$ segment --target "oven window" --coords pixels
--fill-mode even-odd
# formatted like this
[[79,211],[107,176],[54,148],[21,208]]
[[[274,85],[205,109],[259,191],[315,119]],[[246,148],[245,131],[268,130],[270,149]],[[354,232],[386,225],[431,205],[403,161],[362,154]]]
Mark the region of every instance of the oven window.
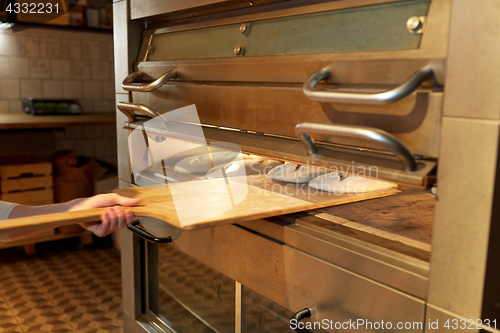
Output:
[[[151,244],[147,245],[149,273],[147,280],[147,316],[159,332],[194,333],[209,333],[213,332],[226,333],[291,333],[295,331],[290,328],[290,319],[293,313],[287,309],[215,270],[168,244]],[[316,329],[312,332],[321,332]]]
[[172,246],[167,244],[157,245],[157,288],[157,297],[150,297],[149,309],[155,311],[159,321],[173,331],[181,333],[202,333],[207,332],[234,333],[235,321],[235,281],[198,261]]
[[292,312],[279,305],[250,289],[245,287],[242,288],[243,300],[243,328],[242,332],[249,333],[284,333],[295,332],[290,327],[290,319],[293,314]]

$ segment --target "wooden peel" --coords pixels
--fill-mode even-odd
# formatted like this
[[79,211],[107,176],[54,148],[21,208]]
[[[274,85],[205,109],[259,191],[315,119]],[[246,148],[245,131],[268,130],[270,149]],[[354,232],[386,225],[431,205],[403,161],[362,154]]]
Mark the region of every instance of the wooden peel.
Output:
[[[114,190],[122,196],[141,199],[141,204],[134,207],[122,207],[122,209],[132,211],[137,217],[148,217],[162,220],[178,228],[187,230],[204,228],[275,216],[331,206],[397,194],[399,190],[393,188],[361,194],[337,194],[312,190],[305,184],[294,184],[280,183],[272,181],[265,176],[247,176],[248,184],[240,183],[239,187],[245,186],[249,192],[241,202],[229,209],[217,215],[207,218],[206,211],[201,206],[217,209],[223,209],[227,206],[228,190],[235,198],[234,187],[211,186],[216,182],[220,185],[220,180],[201,180],[170,185],[160,185],[148,188],[134,187]],[[44,215],[0,221],[0,234],[18,232],[29,229],[38,228],[54,228],[71,224],[97,221],[106,208],[97,208],[85,210]],[[185,219],[178,220],[180,210],[190,213],[189,218],[199,221],[195,223],[186,223]],[[203,187],[207,188],[211,191],[200,199],[197,195]]]

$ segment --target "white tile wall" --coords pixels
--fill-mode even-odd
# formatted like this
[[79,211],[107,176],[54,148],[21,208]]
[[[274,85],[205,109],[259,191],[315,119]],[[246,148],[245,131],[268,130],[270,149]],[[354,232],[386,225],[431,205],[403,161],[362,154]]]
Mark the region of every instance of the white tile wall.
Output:
[[[108,34],[50,29],[37,27],[13,34],[10,30],[0,31],[0,113],[22,113],[21,99],[26,97],[45,98],[66,98],[75,99],[79,101],[85,113],[115,112],[114,76],[113,69],[113,36]],[[113,126],[71,127],[64,131],[54,131],[55,149],[75,149],[77,153],[102,159],[116,164],[116,134]]]
[[100,99],[101,95],[101,83],[98,81],[85,81],[84,83],[83,96],[84,98],[95,99]]
[[[29,35],[25,37],[23,36],[17,37],[17,35],[16,36],[12,36],[12,38],[15,38],[17,49],[17,55],[22,56],[33,57],[37,57],[39,56],[39,52],[40,46],[39,48],[40,41],[39,43],[39,38],[30,36]],[[9,55],[14,55],[13,53]],[[17,34],[22,34],[23,33],[19,33]]]
[[4,101],[0,101],[0,113],[8,113],[9,111],[9,103]]
[[81,79],[83,80],[88,79],[86,80],[91,79],[92,63],[91,61],[83,60],[79,61],[74,61],[72,62],[71,71],[71,77],[75,79]]
[[22,106],[20,102],[16,100],[14,101],[7,102],[9,103],[9,113],[21,113],[22,111]]
[[6,77],[9,76],[9,71],[10,73],[9,67],[9,63],[8,59],[2,58],[0,58],[0,74],[2,77]]
[[83,82],[81,81],[72,80],[70,81],[62,81],[63,87],[62,97],[67,98],[74,99],[78,99],[83,97]]
[[58,39],[42,39],[40,40],[41,52],[41,57],[46,58],[60,58],[60,40]]
[[22,79],[21,82],[21,96],[38,98],[42,97],[42,89],[41,80],[27,79]]
[[98,62],[94,62],[92,65],[92,75],[93,79],[100,80],[108,80],[113,79],[112,74],[112,66],[113,65],[108,62],[104,62],[100,61]]
[[92,100],[82,99],[80,103],[81,106],[85,113],[94,113],[93,104]]
[[29,59],[29,63],[30,77],[35,78],[50,78],[51,76],[50,60],[46,59],[42,59],[34,58],[33,59]]
[[51,64],[52,78],[57,79],[67,79],[71,78],[71,61],[69,60],[61,60],[57,59],[55,60],[51,60]]
[[115,92],[115,82],[113,81],[102,81],[101,84],[102,92],[103,96],[106,96],[110,94],[114,94]]
[[[29,29],[15,34],[8,30],[0,31],[0,79],[21,79],[10,81],[2,81],[0,88],[0,101],[5,105],[13,105],[17,99],[28,97],[66,98],[77,99],[84,107],[84,112],[115,112],[114,103],[113,50],[113,38],[111,34],[47,29],[42,27]],[[21,112],[21,108],[8,107],[11,112]]]
[[15,99],[19,98],[20,90],[19,80],[17,79],[1,79],[0,81],[0,85],[1,97],[7,99]]
[[25,78],[29,78],[28,58],[10,58],[8,59],[9,63],[10,71],[9,77]]
[[[81,56],[82,54],[82,59],[99,60],[101,60],[101,53],[102,55],[101,49],[106,49],[106,45],[99,45],[95,43],[89,43],[82,43],[82,51]],[[107,59],[102,59],[105,60]]]
[[95,100],[93,103],[93,108],[95,112],[104,112],[104,110],[106,110],[114,106],[107,101]]
[[0,36],[0,55],[3,56],[14,56],[16,55],[17,45],[16,40],[13,35],[3,34],[1,35]]
[[69,40],[61,40],[61,44],[60,55],[62,59],[69,59],[76,60],[80,59],[81,51],[81,43],[77,41]]
[[42,86],[42,94],[44,98],[59,98],[62,94],[62,81],[50,80],[46,80],[48,81],[43,81]]

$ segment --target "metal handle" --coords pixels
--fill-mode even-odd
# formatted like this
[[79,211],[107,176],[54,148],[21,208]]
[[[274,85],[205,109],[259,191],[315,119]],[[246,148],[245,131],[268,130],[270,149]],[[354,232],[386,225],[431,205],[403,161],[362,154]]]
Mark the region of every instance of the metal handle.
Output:
[[162,115],[160,113],[144,105],[125,102],[118,102],[117,105],[118,110],[119,110],[126,115],[130,122],[132,122],[136,121],[135,113],[133,112],[138,112],[150,117],[153,118],[157,117]]
[[304,329],[298,328],[298,324],[300,320],[307,318],[309,318],[311,315],[311,311],[307,308],[304,309],[299,311],[293,314],[293,315],[290,320],[290,324],[294,319],[297,328],[294,329],[295,332],[304,333],[310,333],[310,331],[306,329]]
[[159,88],[163,85],[169,80],[177,76],[177,71],[170,71],[164,74],[153,82],[146,84],[134,83],[135,79],[141,77],[145,74],[140,71],[136,72],[132,73],[126,77],[122,83],[122,88],[128,91],[148,92],[155,90]]
[[316,134],[355,139],[360,139],[376,143],[380,146],[391,151],[397,155],[402,162],[405,171],[417,171],[415,159],[409,149],[398,139],[389,133],[382,130],[366,127],[351,126],[334,124],[327,124],[307,122],[303,122],[296,125],[295,129],[295,133],[304,145],[309,155],[317,153],[318,149],[313,138],[309,134]]
[[170,236],[165,238],[159,238],[153,235],[138,227],[136,226],[140,224],[140,222],[136,221],[126,227],[140,237],[150,242],[157,243],[168,243],[172,242],[172,238]]
[[322,102],[350,103],[359,104],[381,105],[394,103],[408,96],[416,90],[424,82],[433,78],[434,74],[433,69],[427,66],[414,73],[401,85],[391,90],[385,92],[373,94],[354,93],[319,90],[315,90],[315,86],[322,80],[327,79],[331,77],[331,73],[328,68],[324,68],[314,73],[307,78],[303,85],[303,91],[306,97],[312,100]]

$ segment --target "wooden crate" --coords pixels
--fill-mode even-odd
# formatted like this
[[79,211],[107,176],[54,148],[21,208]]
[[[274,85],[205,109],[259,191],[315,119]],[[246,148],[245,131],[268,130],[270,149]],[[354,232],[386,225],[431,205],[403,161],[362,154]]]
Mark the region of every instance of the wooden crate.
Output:
[[46,176],[32,177],[27,177],[12,179],[1,180],[0,185],[0,193],[9,193],[14,192],[31,190],[52,188],[53,184],[53,179],[51,175]]
[[13,165],[8,165],[0,166],[0,200],[22,204],[31,205],[38,205],[51,204],[54,200],[52,170],[52,164],[49,162],[32,163]]
[[0,243],[0,249],[15,247],[23,247],[24,251],[29,255],[32,255],[36,253],[36,244],[45,242],[58,240],[70,238],[77,238],[80,240],[80,244],[82,245],[92,244],[93,240],[92,237],[92,233],[86,230],[71,234],[63,234],[55,233],[53,229],[52,231],[45,232],[32,237],[21,239],[3,243]]
[[2,180],[36,176],[51,175],[52,173],[52,164],[49,162],[43,162],[39,163],[32,163],[12,165],[4,165],[0,166],[0,176]]
[[10,202],[21,204],[30,205],[42,205],[49,204],[53,203],[53,188],[48,188],[50,189],[32,190],[18,192],[4,194],[3,192],[0,196],[0,200]]

